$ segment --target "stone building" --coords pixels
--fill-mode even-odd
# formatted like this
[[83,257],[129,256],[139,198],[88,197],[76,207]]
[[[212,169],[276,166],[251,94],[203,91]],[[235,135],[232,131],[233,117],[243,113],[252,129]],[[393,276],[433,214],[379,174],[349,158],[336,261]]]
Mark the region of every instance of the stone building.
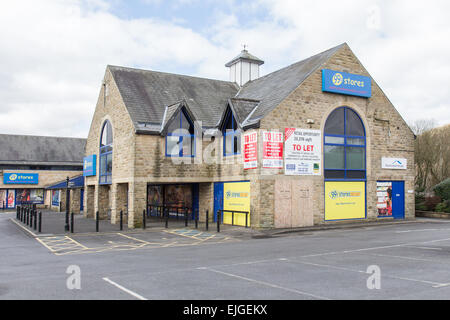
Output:
[[144,210],[152,210],[157,205],[191,208],[203,221],[208,210],[210,222],[215,219],[217,210],[224,210],[222,216],[224,223],[231,223],[231,211],[249,212],[234,214],[233,223],[243,226],[245,217],[252,228],[289,228],[347,221],[376,221],[382,219],[412,219],[414,215],[414,135],[401,116],[346,43],[338,46],[259,78],[259,66],[264,62],[244,50],[226,65],[230,70],[230,82],[114,66],[107,67],[86,144],[86,161],[90,163],[85,182],[85,214],[92,217],[97,210],[103,218],[110,217],[112,223],[116,223],[119,211],[124,210],[129,227],[139,227]]
[[[6,208],[11,209],[21,204],[35,204],[39,207],[51,208],[52,203],[52,191],[45,189],[50,185],[54,184],[67,178],[72,178],[81,174],[83,170],[83,158],[85,150],[86,139],[56,137],[0,134],[0,209],[4,202]],[[64,201],[66,193],[58,198],[58,201]]]

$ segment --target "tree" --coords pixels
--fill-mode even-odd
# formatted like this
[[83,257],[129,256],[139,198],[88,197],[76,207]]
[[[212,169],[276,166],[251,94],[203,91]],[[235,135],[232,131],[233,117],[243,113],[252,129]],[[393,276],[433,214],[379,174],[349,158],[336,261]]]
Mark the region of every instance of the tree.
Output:
[[444,180],[450,176],[450,168],[449,164],[450,156],[450,125],[437,128],[434,120],[418,120],[411,127],[416,136],[415,147],[416,177],[415,180],[416,187],[418,192],[430,191],[432,187]]

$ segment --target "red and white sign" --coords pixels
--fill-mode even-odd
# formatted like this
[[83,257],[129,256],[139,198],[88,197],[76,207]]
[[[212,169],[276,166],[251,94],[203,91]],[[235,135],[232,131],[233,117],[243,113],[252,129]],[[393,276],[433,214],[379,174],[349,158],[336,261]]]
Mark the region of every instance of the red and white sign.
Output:
[[257,168],[258,164],[257,163],[257,132],[251,132],[243,135],[244,157],[244,169],[253,169]]
[[267,131],[263,131],[263,168],[276,168],[280,169],[283,168],[283,133],[281,132]]
[[322,139],[320,130],[289,128],[285,128],[285,175],[321,175],[321,171],[320,169],[322,156],[321,147]]

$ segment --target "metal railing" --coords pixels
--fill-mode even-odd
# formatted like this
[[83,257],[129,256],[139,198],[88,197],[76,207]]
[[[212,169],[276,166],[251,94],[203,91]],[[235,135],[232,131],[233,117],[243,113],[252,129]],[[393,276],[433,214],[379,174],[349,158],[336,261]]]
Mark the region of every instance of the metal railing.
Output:
[[[217,213],[218,213],[217,218],[218,221],[223,219],[219,219],[219,213],[222,218],[224,217],[224,213],[231,213],[231,225],[234,226],[235,218],[235,214],[245,214],[245,228],[248,228],[249,219],[248,218],[250,212],[246,211],[228,210],[218,210]],[[221,223],[223,223],[222,220]]]

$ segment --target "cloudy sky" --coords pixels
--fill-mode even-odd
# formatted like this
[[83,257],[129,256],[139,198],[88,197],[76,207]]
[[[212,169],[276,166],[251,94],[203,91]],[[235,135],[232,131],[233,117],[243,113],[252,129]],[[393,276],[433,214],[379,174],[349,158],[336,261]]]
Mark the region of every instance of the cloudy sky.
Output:
[[241,1],[229,0],[110,0],[17,0],[1,2],[0,13],[0,133],[86,137],[99,92],[106,65],[110,64],[228,80],[228,74],[224,64],[239,53],[243,44],[248,45],[249,52],[264,60],[261,74],[266,74],[342,43],[347,42],[408,123],[421,119],[434,119],[439,125],[450,124],[450,21],[450,1],[444,0],[415,1],[397,0],[338,1],[262,0]]

